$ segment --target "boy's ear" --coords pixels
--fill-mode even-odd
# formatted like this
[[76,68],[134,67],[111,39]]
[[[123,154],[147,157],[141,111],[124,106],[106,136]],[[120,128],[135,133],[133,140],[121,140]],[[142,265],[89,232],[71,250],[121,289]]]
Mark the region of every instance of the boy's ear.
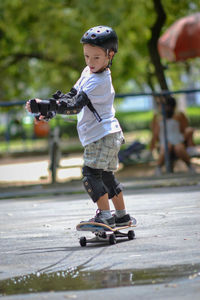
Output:
[[114,56],[115,52],[112,50],[110,50],[108,56],[109,59],[112,59]]

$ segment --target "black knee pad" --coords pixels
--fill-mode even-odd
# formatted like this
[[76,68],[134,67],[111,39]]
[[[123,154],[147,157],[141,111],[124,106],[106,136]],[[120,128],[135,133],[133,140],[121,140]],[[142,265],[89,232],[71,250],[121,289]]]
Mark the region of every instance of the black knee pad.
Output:
[[102,196],[108,192],[106,188],[102,179],[102,174],[103,170],[101,169],[94,169],[87,166],[84,166],[82,170],[83,178],[83,183],[85,188],[89,195],[95,203],[101,196]]
[[106,187],[108,191],[108,193],[109,199],[110,199],[119,194],[122,190],[123,189],[121,183],[117,180],[112,172],[103,171],[102,173],[102,177],[104,184]]

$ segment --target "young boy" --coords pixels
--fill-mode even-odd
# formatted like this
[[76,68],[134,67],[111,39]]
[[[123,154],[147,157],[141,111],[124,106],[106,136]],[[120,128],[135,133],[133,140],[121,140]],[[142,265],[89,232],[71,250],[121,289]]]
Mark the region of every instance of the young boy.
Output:
[[[26,105],[28,111],[35,113],[40,113],[38,119],[49,119],[57,113],[66,114],[77,114],[78,121],[77,128],[80,140],[84,148],[84,165],[82,170],[84,186],[89,195],[97,205],[98,209],[95,217],[89,220],[90,221],[107,224],[112,227],[128,225],[131,221],[130,215],[126,213],[122,190],[122,186],[115,177],[113,172],[117,170],[118,164],[118,154],[121,145],[124,141],[123,134],[118,121],[115,117],[115,111],[113,105],[115,94],[112,83],[110,67],[114,56],[118,50],[118,39],[116,33],[112,28],[105,26],[96,26],[88,30],[81,38],[86,65],[79,79],[69,93],[64,95],[59,90],[54,96],[54,100],[43,100],[37,99],[29,100]],[[115,208],[115,214],[111,215],[109,200],[111,198]]]

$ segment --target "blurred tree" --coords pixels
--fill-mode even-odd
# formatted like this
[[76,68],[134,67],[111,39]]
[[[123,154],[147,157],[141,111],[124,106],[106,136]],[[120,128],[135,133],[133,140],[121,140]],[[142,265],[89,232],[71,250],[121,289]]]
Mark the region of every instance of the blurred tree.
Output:
[[82,62],[75,48],[80,47],[79,43],[80,35],[80,26],[76,12],[70,5],[70,1],[52,1],[48,0],[44,1],[40,0],[31,1],[25,0],[14,0],[12,1],[6,0],[0,3],[1,12],[0,27],[1,34],[0,45],[2,50],[0,56],[1,80],[0,95],[1,99],[10,99],[22,97],[29,97],[37,92],[41,95],[48,95],[51,86],[53,91],[58,88],[63,87],[63,81],[68,88],[70,84],[76,79]]
[[161,62],[160,56],[158,52],[157,45],[161,30],[163,25],[164,25],[166,18],[166,14],[162,5],[162,4],[161,0],[153,0],[155,10],[157,14],[157,18],[152,28],[151,29],[151,37],[148,43],[149,52],[152,63],[154,66],[155,70],[155,74],[157,78],[160,85],[161,90],[168,90],[168,87],[164,72],[164,68]]
[[[114,59],[112,69],[114,86],[117,92],[143,91],[147,88],[156,89],[158,85],[155,75],[155,69],[150,59],[147,43],[151,36],[151,29],[157,17],[152,1],[140,0],[113,1],[99,0],[33,0],[5,0],[0,2],[0,100],[25,99],[38,96],[43,98],[48,97],[57,89],[67,92],[78,78],[84,66],[84,62],[80,40],[83,33],[92,26],[103,24],[114,27],[119,37],[119,52]],[[200,10],[199,0],[184,0],[180,1],[166,0],[162,3],[167,16],[163,31],[178,18],[185,15]],[[180,82],[180,74],[185,71],[183,65],[170,66],[167,73],[168,82],[172,78],[173,85],[179,86]]]
[[[151,61],[154,67],[154,71],[150,73],[148,69],[149,77],[149,82],[153,91],[154,87],[151,76],[153,75],[156,77],[161,89],[164,90],[168,90],[167,78],[169,83],[171,83],[169,80],[169,76],[165,76],[164,70],[169,70],[169,63],[167,67],[167,63],[165,60],[165,67],[161,62],[157,47],[157,43],[163,29],[165,30],[171,24],[167,22],[167,26],[165,23],[167,15],[170,19],[171,14],[172,16],[171,12],[174,12],[174,15],[178,17],[171,23],[173,23],[182,16],[191,14],[195,11],[199,11],[199,2],[193,1],[194,2],[183,0],[179,5],[175,5],[175,2],[173,0],[169,1],[156,0],[152,0],[153,2],[156,14],[156,18],[155,22],[151,28],[151,37],[148,42],[149,53],[150,55]],[[190,63],[188,62],[184,63],[174,63],[176,70],[176,72],[174,68],[173,73],[177,74],[177,70],[179,74],[182,73],[187,73],[187,68]],[[166,11],[168,12],[166,17]],[[183,72],[183,67],[185,69]],[[171,64],[170,68],[173,65]],[[177,82],[177,80],[174,81]]]

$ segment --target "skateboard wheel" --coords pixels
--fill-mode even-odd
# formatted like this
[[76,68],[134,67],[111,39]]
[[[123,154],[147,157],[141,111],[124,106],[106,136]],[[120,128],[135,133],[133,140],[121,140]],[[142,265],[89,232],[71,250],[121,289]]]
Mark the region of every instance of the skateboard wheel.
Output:
[[106,232],[103,232],[102,234],[102,238],[105,238],[106,240],[107,236]]
[[86,238],[87,237],[81,237],[80,239],[80,243],[81,247],[87,246],[86,245],[87,243]]
[[128,238],[129,240],[133,240],[135,236],[135,234],[133,230],[129,230],[131,231],[128,231]]
[[109,244],[111,245],[116,244],[116,239],[114,234],[111,234],[109,237]]

